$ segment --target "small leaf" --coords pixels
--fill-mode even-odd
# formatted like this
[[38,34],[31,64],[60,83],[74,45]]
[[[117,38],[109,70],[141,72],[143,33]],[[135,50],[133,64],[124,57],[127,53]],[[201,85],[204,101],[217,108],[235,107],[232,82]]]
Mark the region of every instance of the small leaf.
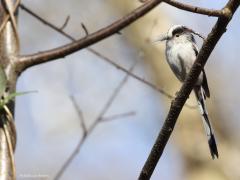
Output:
[[20,96],[32,93],[37,93],[37,91],[26,91],[24,92],[17,92],[9,94],[8,96],[4,98],[4,101],[6,105],[10,100],[11,100],[15,98],[16,96]]
[[26,91],[24,92],[18,92],[12,93],[7,96],[6,97],[2,96],[3,98],[0,99],[0,109],[1,109],[8,103],[10,103],[8,102],[12,100],[17,96],[19,96],[31,93],[35,93],[38,91]]

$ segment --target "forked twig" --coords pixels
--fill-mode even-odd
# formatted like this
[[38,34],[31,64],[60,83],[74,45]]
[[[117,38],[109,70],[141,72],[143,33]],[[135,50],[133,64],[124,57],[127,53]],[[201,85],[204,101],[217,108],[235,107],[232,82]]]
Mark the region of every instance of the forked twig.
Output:
[[[61,167],[58,171],[54,179],[56,180],[60,178],[69,166],[79,152],[83,144],[86,140],[88,136],[92,133],[94,129],[97,125],[98,123],[103,122],[101,121],[105,119],[103,117],[112,104],[113,102],[116,98],[120,91],[126,83],[128,79],[130,76],[127,74],[119,84],[113,92],[106,103],[93,123],[89,128],[86,128],[85,121],[83,114],[79,107],[77,105],[76,101],[71,97],[72,102],[78,113],[80,121],[81,121],[81,128],[82,128],[84,132],[82,137],[80,139],[76,147],[69,157],[68,157],[66,161]],[[136,65],[136,62],[130,69],[129,71],[132,71]],[[116,118],[111,118],[114,119]]]

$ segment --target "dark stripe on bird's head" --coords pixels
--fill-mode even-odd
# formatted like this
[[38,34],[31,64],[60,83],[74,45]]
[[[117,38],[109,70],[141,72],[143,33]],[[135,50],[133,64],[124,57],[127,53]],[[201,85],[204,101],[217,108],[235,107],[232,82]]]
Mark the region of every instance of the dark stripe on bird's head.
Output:
[[176,34],[180,34],[184,32],[185,30],[184,26],[179,26],[172,31],[172,36],[174,36]]

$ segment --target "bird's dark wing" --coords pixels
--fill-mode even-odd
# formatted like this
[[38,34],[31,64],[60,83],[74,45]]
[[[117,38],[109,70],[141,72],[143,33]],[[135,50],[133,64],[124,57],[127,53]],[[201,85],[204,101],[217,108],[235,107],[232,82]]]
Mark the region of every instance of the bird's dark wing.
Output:
[[181,69],[180,74],[182,81],[184,81],[187,75],[186,67],[185,67],[183,58],[179,55],[178,54],[178,58],[180,63]]
[[[202,87],[204,90],[204,94],[209,98],[210,97],[210,93],[207,80],[206,74],[204,69],[202,70],[203,76]],[[193,50],[194,50],[196,57],[198,55],[198,51],[196,46],[194,44],[193,46]]]
[[195,53],[195,54],[197,58],[198,52],[198,50],[195,44],[192,44],[192,47]]
[[181,71],[180,71],[179,67],[178,67],[174,64],[170,64],[170,67],[171,69],[174,73],[177,78],[182,82],[184,81],[184,80],[181,75]]

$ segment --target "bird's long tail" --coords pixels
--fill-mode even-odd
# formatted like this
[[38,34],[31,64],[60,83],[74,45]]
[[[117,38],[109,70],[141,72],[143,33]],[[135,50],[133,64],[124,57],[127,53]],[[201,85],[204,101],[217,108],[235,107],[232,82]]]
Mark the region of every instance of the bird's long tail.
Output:
[[209,118],[208,117],[208,113],[205,104],[205,96],[203,88],[200,86],[194,88],[195,93],[198,103],[202,117],[204,128],[205,129],[208,140],[208,142],[212,158],[214,159],[216,155],[217,159],[218,157],[218,151],[214,135]]

